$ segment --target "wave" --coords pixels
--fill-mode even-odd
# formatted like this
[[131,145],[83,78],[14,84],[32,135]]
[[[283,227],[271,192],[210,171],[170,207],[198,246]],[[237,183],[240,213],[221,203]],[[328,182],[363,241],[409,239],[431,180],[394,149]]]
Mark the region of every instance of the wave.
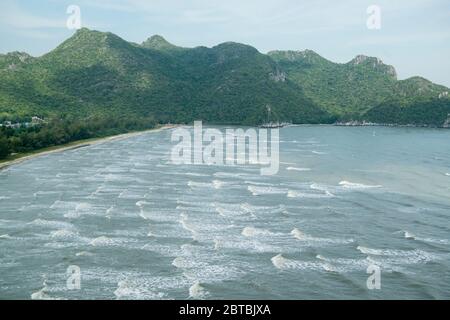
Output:
[[305,261],[299,261],[286,258],[281,254],[279,254],[271,258],[271,261],[274,266],[278,269],[283,270],[289,269],[312,270],[318,270],[323,269],[323,264],[315,262]]
[[364,259],[342,258],[337,258],[333,259],[327,258],[319,254],[315,257],[322,262],[323,269],[327,271],[332,272],[344,273],[353,271],[358,270],[365,270],[372,263],[368,259]]
[[411,258],[418,261],[424,260],[428,261],[434,259],[435,255],[425,251],[417,249],[411,250],[389,249],[377,249],[360,246],[356,247],[361,253],[366,254],[371,256],[390,257],[395,257],[394,262],[396,258],[399,262],[404,261],[398,258]]
[[189,176],[202,177],[206,177],[210,176],[207,174],[197,173],[189,172],[185,173],[183,172],[178,173],[180,174]]
[[275,186],[271,183],[263,182],[249,181],[247,180],[243,182],[246,184],[257,186],[266,186],[270,187],[271,185],[272,187]]
[[197,282],[189,288],[189,297],[195,299],[205,299],[209,294],[207,290],[198,282]]
[[60,298],[51,297],[47,292],[49,289],[47,285],[47,281],[48,280],[44,279],[43,284],[43,288],[37,291],[32,293],[31,296],[30,296],[32,300],[62,300],[64,299]]
[[240,209],[242,209],[245,213],[249,214],[253,217],[256,218],[256,213],[269,213],[273,214],[280,213],[287,213],[287,210],[285,205],[281,204],[277,206],[266,206],[252,205],[248,203],[243,203],[240,205]]
[[445,173],[446,176],[450,176],[450,173]]
[[166,294],[162,293],[156,293],[148,289],[146,284],[142,283],[138,280],[122,280],[118,282],[118,286],[114,293],[117,299],[131,299],[135,300],[152,299],[164,299]]
[[12,239],[12,237],[8,234],[2,234],[4,235],[0,235],[0,239]]
[[64,229],[60,229],[62,230],[57,230],[50,233],[50,236],[53,238],[66,239],[73,238],[78,236],[78,233],[70,230]]
[[192,188],[212,188],[214,187],[212,183],[202,182],[188,181],[187,185]]
[[[38,191],[33,194],[34,197],[37,197],[41,195],[46,195],[59,194],[62,192],[60,191]],[[0,198],[1,200],[1,196]]]
[[134,204],[139,207],[143,207],[145,205],[153,205],[153,203],[141,200],[139,201],[138,201]]
[[[222,178],[227,178],[242,179],[251,178],[255,178],[255,176],[249,173],[240,173],[222,172],[217,172],[213,174],[215,177]],[[241,170],[243,170],[242,168]]]
[[322,155],[326,155],[327,153],[326,152],[316,151],[315,150],[311,151],[313,154]]
[[105,236],[101,236],[96,238],[92,240],[91,240],[90,244],[94,246],[106,246],[114,244],[115,242],[114,240],[109,238]]
[[223,187],[226,183],[227,184],[226,182],[218,180],[214,180],[213,179],[212,184],[215,189],[219,189]]
[[86,251],[80,251],[82,252],[78,252],[74,255],[79,256],[93,256],[94,254],[90,252]]
[[384,249],[375,249],[362,246],[357,246],[357,248],[355,248],[361,252],[361,253],[371,255],[395,255],[396,250]]
[[191,233],[195,241],[195,239],[196,235],[197,237],[197,232],[188,222],[188,217],[187,215],[182,213],[180,216],[180,220],[179,221],[183,228]]
[[58,298],[54,298],[48,295],[45,291],[47,288],[45,287],[37,291],[32,293],[31,295],[31,299],[34,300],[59,300]]
[[344,188],[351,189],[363,189],[376,188],[380,188],[383,186],[379,185],[366,185],[358,183],[355,183],[347,181],[342,181],[338,184]]
[[450,242],[450,240],[448,239],[441,239],[427,238],[419,237],[407,231],[403,231],[404,237],[404,238],[418,241],[430,243],[435,244],[449,244]]
[[281,269],[285,269],[288,264],[290,264],[291,260],[287,259],[281,255],[281,253],[277,255],[276,256],[271,258],[270,260],[276,268]]
[[241,233],[243,235],[247,237],[262,236],[273,235],[273,233],[269,231],[264,229],[260,229],[252,227],[245,227]]
[[114,205],[112,206],[106,210],[105,214],[105,218],[106,216],[109,220],[112,216],[111,213],[114,211],[115,207]]
[[50,220],[40,219],[36,219],[32,221],[27,224],[38,226],[50,228],[61,229],[73,229],[75,228],[73,224],[64,221]]
[[248,191],[249,191],[255,196],[257,196],[267,194],[286,194],[288,190],[286,189],[279,188],[275,187],[271,187],[253,186],[248,186]]
[[296,228],[294,228],[290,233],[292,236],[298,240],[302,241],[319,242],[333,244],[346,244],[354,242],[354,240],[352,239],[344,239],[326,238],[314,237],[306,234]]
[[330,198],[335,197],[335,195],[328,191],[325,191],[325,193],[307,193],[293,190],[289,190],[287,194],[287,197],[292,198],[308,198],[315,199],[326,198]]
[[286,171],[287,170],[292,171],[301,171],[299,172],[311,171],[311,169],[309,168],[293,167],[287,167]]
[[71,210],[65,214],[64,213],[64,217],[69,218],[77,218],[85,214],[92,214],[92,205],[88,203],[82,202],[80,203],[76,203],[75,206],[74,210]]
[[407,231],[404,231],[404,238],[409,239],[413,239],[413,240],[415,239],[415,235]]
[[217,239],[215,239],[213,240],[214,244],[214,250],[219,250],[221,246],[221,241]]
[[181,257],[177,257],[172,261],[172,265],[176,267],[177,268],[186,268],[190,266],[190,265],[186,260],[185,258]]

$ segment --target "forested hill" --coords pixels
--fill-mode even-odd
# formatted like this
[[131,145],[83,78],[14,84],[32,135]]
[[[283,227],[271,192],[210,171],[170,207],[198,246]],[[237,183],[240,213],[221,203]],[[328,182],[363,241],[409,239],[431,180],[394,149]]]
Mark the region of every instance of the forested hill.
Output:
[[[156,122],[169,122],[182,123],[200,119],[210,123],[219,123],[257,125],[265,121],[267,105],[271,106],[273,120],[288,121],[295,123],[331,123],[344,120],[381,120],[385,123],[394,123],[400,119],[438,126],[444,124],[450,111],[449,89],[419,77],[398,81],[394,67],[383,64],[380,59],[361,55],[344,64],[331,62],[312,51],[275,51],[264,55],[248,45],[231,42],[223,43],[211,48],[204,47],[186,48],[173,45],[160,36],[154,36],[140,44],[128,42],[113,34],[84,29],[79,30],[71,37],[49,53],[37,58],[32,57],[25,53],[15,52],[0,56],[0,122],[8,120],[23,121],[37,115],[43,119],[60,118],[77,120],[95,117],[100,118],[106,116],[120,119],[141,118],[152,119]],[[417,116],[417,111],[428,116]]]

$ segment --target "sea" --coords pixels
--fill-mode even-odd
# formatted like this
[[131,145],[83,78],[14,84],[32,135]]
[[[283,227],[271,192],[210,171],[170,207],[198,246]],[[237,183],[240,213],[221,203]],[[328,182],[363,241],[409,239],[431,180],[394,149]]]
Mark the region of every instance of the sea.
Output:
[[[279,171],[273,175],[261,175],[261,164],[217,165],[174,164],[171,159],[173,129],[151,132],[63,152],[43,155],[0,171],[0,299],[319,299],[450,299],[450,130],[423,128],[379,127],[343,127],[323,125],[301,125],[282,128],[279,133]],[[224,131],[227,127],[212,127]]]

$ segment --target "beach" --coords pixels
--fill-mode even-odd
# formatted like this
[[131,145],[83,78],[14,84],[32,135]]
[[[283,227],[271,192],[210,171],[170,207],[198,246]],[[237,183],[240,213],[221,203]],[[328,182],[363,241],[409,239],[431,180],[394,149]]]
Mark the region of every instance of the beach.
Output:
[[163,126],[141,131],[137,131],[131,132],[110,136],[99,138],[95,138],[83,140],[76,141],[58,146],[54,146],[30,152],[31,153],[25,153],[22,155],[18,155],[18,158],[13,159],[0,162],[0,170],[6,169],[8,167],[42,156],[54,153],[67,151],[85,147],[99,144],[111,141],[120,140],[125,139],[143,134],[149,132],[157,132],[162,130],[169,129],[175,127],[175,125],[163,125]]

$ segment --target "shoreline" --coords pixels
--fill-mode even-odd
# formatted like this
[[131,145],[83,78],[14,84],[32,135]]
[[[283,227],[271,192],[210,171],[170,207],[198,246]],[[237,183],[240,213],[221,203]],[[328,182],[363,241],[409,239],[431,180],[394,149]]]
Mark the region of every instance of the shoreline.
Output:
[[346,127],[394,127],[405,128],[403,127],[412,128],[420,128],[441,129],[450,129],[450,127],[446,126],[427,125],[425,124],[420,125],[418,124],[404,124],[378,123],[353,121],[348,121],[350,122],[338,122],[331,124],[335,126]]
[[11,166],[16,165],[35,158],[42,156],[60,152],[68,151],[109,142],[114,141],[125,139],[132,137],[141,135],[150,132],[156,132],[169,129],[176,127],[176,125],[165,125],[153,128],[141,131],[136,131],[125,133],[109,136],[98,138],[94,138],[83,140],[74,141],[69,143],[58,146],[54,146],[22,154],[22,155],[19,154],[17,158],[0,162],[0,171],[1,171]]

